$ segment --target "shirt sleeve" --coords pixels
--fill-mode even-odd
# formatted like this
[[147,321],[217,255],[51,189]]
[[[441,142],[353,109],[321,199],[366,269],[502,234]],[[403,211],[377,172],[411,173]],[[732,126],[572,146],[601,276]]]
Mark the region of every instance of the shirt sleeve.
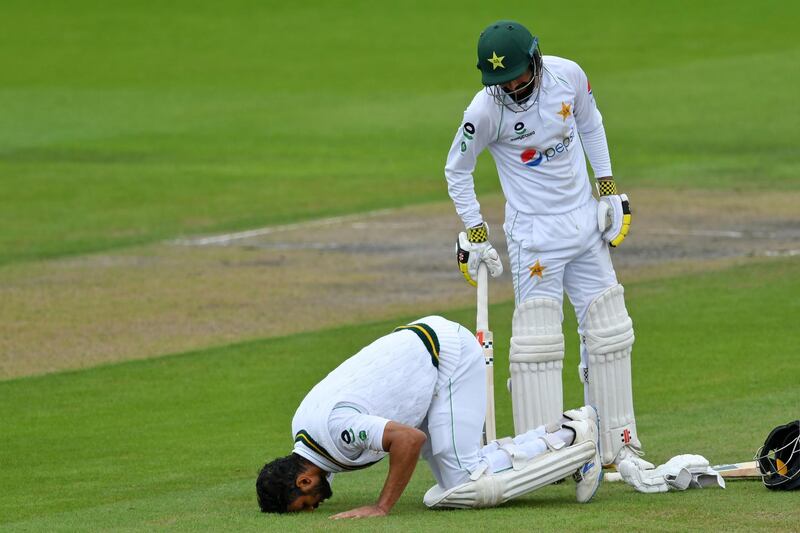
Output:
[[613,176],[612,172],[609,151],[601,114],[597,107],[589,80],[583,70],[575,63],[575,74],[577,78],[575,108],[574,115],[584,150],[590,163],[595,177]]
[[479,94],[466,110],[461,125],[456,133],[448,155],[445,170],[445,175],[448,185],[448,192],[462,221],[467,228],[481,224],[483,220],[480,210],[480,205],[475,195],[473,174],[478,156],[490,142],[495,133],[491,123],[491,118],[481,105],[479,100],[482,95]]
[[332,438],[338,450],[349,459],[354,459],[361,455],[365,450],[384,452],[382,445],[384,429],[389,420],[381,417],[361,413],[354,409],[346,406],[334,408],[329,419],[329,430]]

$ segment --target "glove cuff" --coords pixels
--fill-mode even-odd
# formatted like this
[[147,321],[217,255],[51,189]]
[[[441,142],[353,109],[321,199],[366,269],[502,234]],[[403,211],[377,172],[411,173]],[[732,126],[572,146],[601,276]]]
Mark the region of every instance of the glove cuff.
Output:
[[485,223],[481,223],[480,225],[467,229],[467,238],[469,242],[474,243],[483,243],[488,241],[488,228]]
[[614,179],[604,179],[596,181],[598,191],[600,196],[618,195],[618,191]]

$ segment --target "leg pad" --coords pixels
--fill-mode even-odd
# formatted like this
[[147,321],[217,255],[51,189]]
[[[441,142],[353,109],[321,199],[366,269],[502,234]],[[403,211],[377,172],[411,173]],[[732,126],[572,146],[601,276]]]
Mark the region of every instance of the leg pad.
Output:
[[471,508],[492,507],[560,480],[572,474],[593,458],[596,452],[595,444],[589,441],[585,441],[559,450],[550,449],[528,461],[518,469],[514,468],[498,473],[482,472],[473,480],[448,490],[436,485],[427,491],[424,498],[425,505],[431,508]]
[[534,298],[521,303],[514,312],[510,354],[510,386],[514,419],[515,433],[520,434],[559,418],[563,408],[562,375],[564,352],[564,339],[561,326],[562,316],[561,306],[557,301],[547,298]]
[[588,356],[588,366],[579,366],[581,380],[588,385],[588,402],[598,409],[600,421],[602,459],[605,464],[612,464],[623,447],[628,446],[637,449],[641,447],[636,430],[632,396],[631,367],[631,354],[634,337],[633,325],[625,307],[623,286],[616,285],[605,292],[592,302],[588,308],[582,337]]

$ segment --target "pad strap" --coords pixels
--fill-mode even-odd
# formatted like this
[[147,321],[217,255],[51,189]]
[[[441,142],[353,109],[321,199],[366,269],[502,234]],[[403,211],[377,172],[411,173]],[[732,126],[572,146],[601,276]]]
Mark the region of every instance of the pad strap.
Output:
[[558,438],[552,433],[545,433],[541,438],[545,443],[549,449],[554,450],[559,450],[563,448],[566,444],[564,441]]
[[527,464],[529,457],[522,448],[516,445],[513,441],[510,443],[505,443],[500,446],[500,449],[509,455],[511,459],[513,470],[519,470]]

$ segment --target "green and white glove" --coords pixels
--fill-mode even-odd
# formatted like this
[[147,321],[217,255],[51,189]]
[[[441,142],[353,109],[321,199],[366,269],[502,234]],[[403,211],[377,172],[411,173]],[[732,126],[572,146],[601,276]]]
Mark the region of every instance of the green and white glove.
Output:
[[468,283],[474,286],[478,285],[476,281],[478,264],[482,261],[486,264],[491,277],[499,277],[504,270],[498,253],[488,241],[489,230],[485,222],[480,225],[470,228],[465,232],[459,233],[456,245],[456,252],[459,269]]

